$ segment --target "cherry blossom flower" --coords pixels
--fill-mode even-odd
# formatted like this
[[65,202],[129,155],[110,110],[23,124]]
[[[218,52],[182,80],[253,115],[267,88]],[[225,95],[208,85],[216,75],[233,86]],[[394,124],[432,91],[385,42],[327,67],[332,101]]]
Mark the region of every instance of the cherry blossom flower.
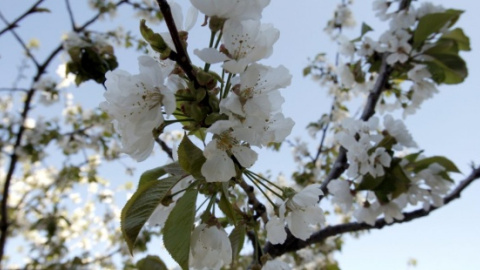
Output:
[[249,64],[270,56],[273,51],[273,44],[279,39],[279,31],[270,24],[262,24],[256,20],[245,20],[241,21],[235,20],[227,20],[224,25],[222,38],[224,47],[228,53],[226,55],[213,48],[208,48],[200,50],[194,50],[195,54],[204,61],[211,64],[225,61],[223,67],[226,70],[232,73],[242,73]]
[[120,133],[123,147],[122,151],[128,154],[137,161],[142,161],[148,157],[153,149],[154,141],[152,131],[163,123],[164,119],[161,108],[164,107],[164,111],[168,115],[174,112],[176,106],[174,93],[176,84],[168,78],[174,67],[174,62],[166,61],[159,63],[149,56],[139,56],[140,74],[136,75],[132,75],[127,72],[120,70],[116,70],[112,72],[107,72],[105,85],[107,89],[104,95],[106,100],[99,105],[114,118],[113,123],[116,131]]
[[194,229],[191,237],[190,254],[190,258],[189,265],[194,269],[220,269],[222,266],[230,264],[232,260],[232,248],[227,234],[224,230],[214,226],[208,226],[205,224],[201,224]]

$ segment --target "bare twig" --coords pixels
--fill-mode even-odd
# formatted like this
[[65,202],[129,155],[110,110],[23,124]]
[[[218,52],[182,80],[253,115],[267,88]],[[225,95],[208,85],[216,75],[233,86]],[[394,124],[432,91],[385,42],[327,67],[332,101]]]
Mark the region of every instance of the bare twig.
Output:
[[[36,90],[32,87],[28,91],[25,98],[24,105],[21,115],[21,124],[15,136],[16,137],[11,156],[3,188],[0,209],[1,218],[0,221],[0,263],[3,259],[9,226],[8,213],[8,200],[10,187],[13,176],[19,157],[17,153],[23,139],[25,129],[24,125],[31,107],[32,100]],[[45,71],[46,71],[47,67],[58,53],[63,49],[61,44],[55,48],[41,65],[36,62],[37,71],[32,83],[32,86],[37,82]],[[101,13],[99,13],[86,22],[79,28],[76,30],[82,31],[100,17]],[[117,8],[128,0],[126,0],[122,0],[116,3]],[[13,32],[10,28],[9,30]]]
[[65,0],[66,5],[71,25],[73,31],[76,31],[76,26],[74,17],[73,12],[71,7],[70,2],[69,0]]
[[[8,29],[14,36],[15,38],[20,44],[24,49],[27,55],[34,63],[38,70],[39,66],[39,63],[33,55],[27,45],[23,40],[16,32],[13,27],[9,29]],[[6,19],[0,11],[0,18],[5,24],[10,25],[8,21]]]
[[164,141],[157,137],[155,140],[159,145],[164,152],[167,153],[167,154],[171,160],[174,160],[172,149],[167,145]]
[[[274,245],[267,243],[264,248],[264,252],[269,254],[273,257],[279,256],[287,252],[295,251],[303,248],[309,245],[322,242],[328,237],[334,236],[340,234],[348,233],[372,229],[381,229],[386,226],[408,222],[419,218],[427,216],[434,211],[442,207],[432,207],[428,210],[420,209],[414,211],[403,213],[405,219],[399,220],[395,220],[391,223],[387,223],[384,218],[377,219],[373,226],[368,224],[355,222],[330,226],[327,227],[315,233],[308,239],[304,241],[296,238],[289,234],[284,244],[278,245]],[[458,186],[446,196],[443,201],[445,206],[455,199],[460,198],[462,191],[466,189],[472,182],[480,177],[480,167],[475,168],[471,174],[457,185]]]
[[0,31],[0,36],[6,32],[18,26],[17,24],[27,16],[35,12],[36,12],[37,8],[44,0],[39,0],[33,4],[32,7],[31,7],[16,19],[12,22],[9,25],[7,22],[7,27],[6,27]]

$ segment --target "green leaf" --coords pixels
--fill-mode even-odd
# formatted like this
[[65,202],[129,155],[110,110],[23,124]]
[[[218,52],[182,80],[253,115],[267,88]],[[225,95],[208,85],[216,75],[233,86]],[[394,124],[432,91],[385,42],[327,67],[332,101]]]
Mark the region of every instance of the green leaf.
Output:
[[191,231],[192,230],[195,218],[195,214],[196,200],[198,191],[196,189],[186,190],[184,195],[178,200],[167,219],[165,225],[163,232],[163,239],[166,248],[176,262],[184,269],[188,269],[190,247]]
[[235,227],[232,231],[229,236],[230,244],[231,242],[232,252],[233,256],[232,261],[235,261],[243,247],[243,246],[245,239],[246,228],[244,224],[242,224],[235,226]]
[[136,263],[136,267],[140,270],[168,270],[168,269],[165,264],[158,256],[154,256],[148,255],[148,256],[140,260]]
[[464,51],[469,51],[471,50],[470,45],[470,40],[468,36],[466,36],[461,28],[456,28],[442,35],[443,36],[439,39],[442,40],[454,40],[458,45],[458,49]]
[[359,185],[358,184],[357,190],[373,190],[376,188],[384,181],[385,177],[386,176],[383,176],[375,178],[369,174],[366,174],[363,178]]
[[402,194],[408,191],[411,182],[410,178],[406,175],[402,167],[398,164],[397,165],[393,167],[391,174],[393,176],[394,182],[393,181],[394,186],[394,190],[392,193],[392,199],[394,199],[398,197]]
[[163,166],[145,171],[140,177],[139,184],[137,189],[141,188],[144,185],[150,182],[158,180],[159,178],[167,173],[164,168],[164,166]]
[[310,74],[311,72],[311,66],[307,66],[309,67],[305,67],[303,70],[303,76],[306,76]]
[[[218,204],[219,207],[225,215],[233,224],[237,224],[236,214],[228,198],[228,192],[225,187],[222,190],[222,192],[220,200]],[[223,184],[222,182],[222,186],[228,185],[228,182],[224,182]]]
[[414,164],[415,168],[414,167],[414,172],[417,173],[423,170],[428,168],[431,164],[436,163],[443,167],[444,167],[447,172],[453,172],[460,173],[460,171],[453,162],[446,158],[447,157],[439,156],[435,156],[427,158],[418,161]]
[[433,79],[435,83],[440,84],[444,82],[446,78],[445,71],[442,67],[434,62],[425,62],[426,65],[428,70],[432,76],[432,80]]
[[184,170],[183,170],[178,161],[176,161],[167,165],[163,166],[165,171],[171,175],[178,176],[183,176],[189,174]]
[[430,36],[435,33],[437,33],[445,26],[449,27],[456,22],[463,11],[450,9],[444,12],[440,13],[434,13],[428,14],[420,18],[417,28],[414,33],[413,38],[413,48],[417,48]]
[[457,84],[463,82],[468,75],[468,70],[465,62],[459,55],[445,54],[430,54],[431,57],[433,57],[433,60],[424,62],[428,65],[435,65],[443,70],[445,77],[443,83],[448,84]]
[[367,24],[363,22],[361,28],[361,37],[362,37],[367,33],[374,30],[373,29],[372,27],[371,27]]
[[180,166],[187,172],[191,174],[194,177],[199,180],[205,179],[201,173],[201,166],[205,163],[206,159],[203,155],[203,151],[202,151],[194,144],[189,140],[188,136],[184,136],[179,146],[178,151],[178,158]]
[[122,210],[121,217],[121,227],[123,236],[128,245],[129,251],[133,254],[134,243],[140,231],[158,205],[159,205],[166,196],[169,195],[171,190],[183,177],[173,176],[160,180],[147,182],[138,188],[126,204]]

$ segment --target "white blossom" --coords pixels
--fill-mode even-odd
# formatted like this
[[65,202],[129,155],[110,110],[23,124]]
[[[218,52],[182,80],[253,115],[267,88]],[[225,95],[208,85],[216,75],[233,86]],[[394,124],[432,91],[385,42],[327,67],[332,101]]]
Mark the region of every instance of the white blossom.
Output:
[[206,224],[201,224],[194,229],[191,238],[189,265],[194,269],[219,269],[225,265],[231,264],[232,259],[232,248],[226,232],[222,229],[220,229],[215,226],[208,227]]
[[148,157],[153,149],[154,141],[152,131],[163,123],[164,119],[161,107],[164,107],[164,111],[168,115],[174,112],[176,106],[174,93],[176,85],[173,84],[167,79],[174,67],[174,63],[170,61],[166,61],[159,63],[149,56],[139,56],[140,74],[136,75],[131,75],[127,72],[120,70],[107,72],[105,85],[107,89],[104,95],[106,101],[101,103],[100,107],[106,111],[114,118],[113,123],[117,132],[119,132],[122,138],[123,151],[138,161],[142,161]]

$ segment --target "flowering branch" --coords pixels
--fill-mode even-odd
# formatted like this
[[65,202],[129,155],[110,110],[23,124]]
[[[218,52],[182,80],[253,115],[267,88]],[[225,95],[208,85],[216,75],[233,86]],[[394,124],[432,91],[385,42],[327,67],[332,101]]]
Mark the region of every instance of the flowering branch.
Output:
[[175,60],[185,73],[190,80],[194,83],[195,87],[199,86],[197,79],[193,72],[193,68],[190,59],[186,50],[182,44],[179,34],[172,15],[170,7],[166,0],[157,0],[157,2],[163,15],[173,41],[175,46],[176,54]]
[[[377,79],[374,86],[367,99],[367,102],[365,106],[361,116],[361,120],[368,121],[370,117],[374,115],[376,105],[381,94],[385,88],[392,71],[386,60],[389,54],[385,53],[382,53],[382,59],[380,69]],[[339,153],[337,158],[330,172],[324,182],[322,183],[321,188],[325,195],[328,192],[327,186],[331,180],[338,178],[348,167],[347,160],[347,151],[344,147],[340,147]]]
[[[431,206],[429,210],[421,209],[409,212],[403,213],[405,219],[399,220],[395,220],[391,223],[387,223],[384,218],[377,219],[373,226],[365,223],[354,222],[332,226],[329,226],[315,233],[308,239],[304,241],[294,237],[289,233],[288,237],[284,244],[278,245],[274,245],[267,243],[264,248],[264,252],[269,254],[274,257],[279,256],[285,253],[298,250],[308,246],[309,245],[322,242],[327,238],[335,235],[372,229],[381,229],[386,226],[408,222],[419,218],[427,216],[432,212],[440,208],[438,207]],[[443,200],[444,206],[456,199],[460,198],[461,192],[469,186],[472,182],[480,177],[480,167],[477,167],[472,171],[470,175],[459,183],[456,188],[449,193]]]

